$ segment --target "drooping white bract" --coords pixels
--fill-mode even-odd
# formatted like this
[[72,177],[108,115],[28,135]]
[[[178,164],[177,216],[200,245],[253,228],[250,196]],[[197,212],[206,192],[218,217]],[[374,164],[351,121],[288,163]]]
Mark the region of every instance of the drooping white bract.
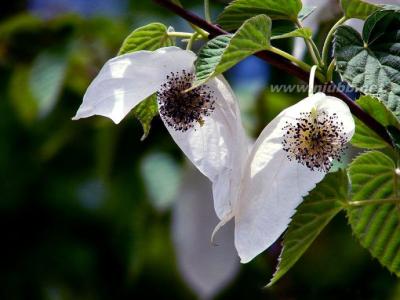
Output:
[[232,223],[222,228],[218,235],[219,247],[214,247],[210,242],[210,233],[218,220],[214,210],[212,188],[210,181],[196,169],[188,165],[183,174],[183,178],[180,189],[173,207],[172,222],[172,234],[177,261],[182,280],[186,282],[201,299],[214,299],[216,295],[230,283],[238,273],[240,264],[234,245],[234,224]]
[[332,160],[339,157],[346,144],[351,138],[354,133],[354,121],[347,105],[339,99],[321,93],[317,93],[284,110],[264,128],[254,145],[246,163],[246,167],[242,176],[242,186],[237,204],[234,209],[235,225],[235,245],[238,251],[242,263],[246,263],[270,246],[286,229],[297,206],[301,203],[302,199],[318,182],[322,180],[329,168]]
[[83,102],[73,120],[97,115],[101,115],[109,118],[118,123],[137,105],[151,95],[157,92],[160,115],[173,139],[198,169],[212,181],[214,201],[217,216],[222,219],[232,212],[233,202],[240,186],[240,176],[232,176],[232,172],[241,173],[245,159],[248,154],[248,144],[241,121],[239,107],[232,90],[221,75],[208,81],[206,85],[187,93],[180,93],[189,88],[193,76],[195,53],[175,47],[167,47],[152,51],[140,51],[116,57],[107,62],[88,88],[84,96]]

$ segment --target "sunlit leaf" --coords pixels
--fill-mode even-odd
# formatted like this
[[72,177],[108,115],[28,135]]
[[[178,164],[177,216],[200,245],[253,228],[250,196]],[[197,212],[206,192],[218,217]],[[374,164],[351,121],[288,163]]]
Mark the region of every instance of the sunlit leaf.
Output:
[[302,4],[300,0],[235,0],[228,5],[217,19],[217,23],[227,30],[233,30],[239,28],[245,20],[249,19],[257,15],[264,14],[268,16],[272,19],[287,19],[295,22],[302,8]]
[[68,61],[67,50],[63,49],[56,50],[47,50],[39,54],[37,58],[34,60],[30,74],[29,83],[32,93],[38,104],[38,111],[39,117],[44,117],[52,110],[55,105],[62,87],[67,67]]
[[374,12],[380,9],[381,8],[377,5],[360,0],[341,0],[341,5],[345,15],[348,19],[349,18],[365,19]]
[[316,186],[304,200],[302,204],[298,207],[296,214],[294,215],[283,240],[283,248],[279,258],[279,263],[275,272],[268,286],[270,286],[277,282],[300,258],[325,227],[332,219],[343,207],[342,203],[347,197],[348,180],[345,171],[338,171],[327,175],[323,181]]
[[[371,204],[360,206],[348,206],[347,213],[350,224],[355,235],[359,240],[362,246],[368,249],[373,257],[377,258],[380,263],[398,276],[400,276],[400,223],[399,204],[383,203],[381,204]],[[376,151],[372,151],[363,154],[356,158],[350,166],[349,172],[352,186],[352,191],[353,195],[352,200],[361,202],[372,200],[378,200],[390,198],[399,199],[399,187],[398,183],[399,177],[396,173],[396,167],[395,163],[391,158],[380,152]]]
[[118,54],[120,55],[141,50],[146,50],[153,51],[159,48],[165,47],[173,45],[173,41],[169,38],[168,34],[168,28],[164,25],[160,23],[151,23],[135,30],[125,39],[120,49]]
[[234,35],[222,35],[215,38],[208,42],[200,51],[195,64],[196,70],[196,80],[193,86],[197,86],[205,82],[210,78],[226,71],[245,58],[257,52],[270,47],[271,23],[270,18],[264,15],[259,15],[248,20],[242,25]]

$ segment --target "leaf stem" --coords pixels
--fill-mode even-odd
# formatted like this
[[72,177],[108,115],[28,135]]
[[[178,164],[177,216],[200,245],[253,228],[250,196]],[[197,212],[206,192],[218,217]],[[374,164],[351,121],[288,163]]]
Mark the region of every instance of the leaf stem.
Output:
[[[385,141],[391,145],[392,145],[391,139],[384,126],[383,126],[367,113],[356,103],[348,96],[339,90],[334,82],[327,82],[324,87],[326,92],[326,94],[334,96],[344,101],[349,107],[354,116],[360,119],[364,124],[370,128]],[[217,26],[206,21],[195,14],[177,5],[169,0],[152,0],[157,4],[167,9],[191,23],[205,30],[209,33],[209,39],[219,35],[228,34],[228,32]],[[261,51],[255,54],[255,55],[261,59],[287,73],[288,74],[298,78],[307,83],[309,79],[309,73],[287,59],[270,51]],[[315,84],[321,84],[321,81],[317,80]]]
[[209,33],[201,28],[193,24],[191,24],[191,27],[200,35],[204,38],[207,39],[209,38]]
[[[311,66],[304,62],[298,59],[292,55],[286,52],[275,47],[271,46],[268,50],[279,55],[293,62],[298,65],[301,69],[307,72],[310,72],[311,68]],[[317,78],[318,78],[323,81],[324,79],[324,78],[321,73],[317,73]]]
[[192,38],[194,34],[193,33],[181,32],[176,32],[172,31],[167,33],[167,35],[170,37],[187,38]]
[[400,198],[388,198],[384,199],[372,199],[356,201],[350,201],[346,203],[348,206],[355,207],[360,207],[369,205],[386,204],[400,204]]
[[329,65],[327,70],[326,77],[327,81],[332,81],[333,77],[333,73],[336,65],[336,61],[334,58]]
[[192,48],[193,43],[198,37],[199,35],[196,31],[196,34],[195,32],[189,40],[188,39],[188,43],[186,49],[187,50],[191,50]]
[[205,19],[207,22],[211,22],[211,18],[210,9],[209,0],[204,0],[204,11]]
[[338,20],[333,26],[328,33],[326,39],[325,39],[322,51],[322,60],[325,66],[328,66],[329,56],[329,52],[331,44],[334,34],[339,26],[343,24],[347,19],[344,15],[343,17]]
[[[312,38],[310,38],[304,37],[304,40],[309,51],[312,59],[314,63],[315,64],[321,67],[323,66],[323,62],[320,55],[319,51]],[[298,18],[296,21],[297,28],[303,28],[303,26],[300,20]]]

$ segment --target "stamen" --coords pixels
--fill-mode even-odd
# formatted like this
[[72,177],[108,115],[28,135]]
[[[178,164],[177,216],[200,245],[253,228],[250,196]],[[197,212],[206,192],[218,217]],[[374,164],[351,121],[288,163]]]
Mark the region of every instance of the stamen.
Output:
[[306,166],[312,171],[316,170],[325,172],[329,171],[332,164],[332,160],[337,159],[339,160],[346,147],[347,138],[344,130],[343,123],[339,121],[336,112],[330,115],[323,111],[313,111],[311,112],[301,113],[299,118],[293,123],[286,122],[286,124],[283,128],[284,132],[283,146],[283,150],[289,154],[287,156],[290,161],[294,160]]
[[183,71],[181,72],[172,73],[166,77],[166,81],[157,93],[157,98],[159,105],[159,111],[168,125],[178,131],[184,132],[191,128],[193,128],[197,121],[201,126],[204,122],[203,118],[209,116],[215,108],[214,92],[210,90],[206,84],[195,88],[187,92],[183,92],[190,88],[195,76],[190,72]]

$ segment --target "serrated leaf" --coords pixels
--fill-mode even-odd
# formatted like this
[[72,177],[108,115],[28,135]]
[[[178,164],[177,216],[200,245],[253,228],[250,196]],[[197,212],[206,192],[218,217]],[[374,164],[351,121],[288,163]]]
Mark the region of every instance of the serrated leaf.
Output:
[[132,111],[135,117],[139,120],[142,125],[143,129],[143,136],[141,138],[142,141],[147,137],[150,131],[151,127],[151,122],[154,117],[158,114],[158,110],[157,97],[154,93],[153,95],[149,97],[141,102],[136,106],[134,108]]
[[302,4],[300,0],[235,0],[228,5],[217,19],[217,23],[225,29],[229,31],[239,28],[245,20],[249,19],[257,15],[264,14],[268,16],[272,19],[287,19],[296,22],[298,15],[302,8]]
[[288,38],[295,37],[307,38],[307,39],[312,37],[312,30],[309,28],[305,27],[303,28],[299,28],[287,33],[282,34],[273,36],[272,35],[271,40]]
[[[398,204],[384,203],[380,204],[371,204],[363,206],[349,206],[346,208],[348,218],[354,234],[360,242],[362,246],[368,249],[373,257],[377,258],[380,263],[398,276],[400,275],[400,221],[399,208]],[[388,198],[398,198],[399,195],[398,176],[395,171],[397,167],[391,158],[380,152],[376,151],[372,151],[363,154],[356,158],[351,164],[349,170],[353,195],[352,200],[361,202],[371,200],[378,200]]]
[[135,30],[125,39],[119,51],[118,55],[142,50],[146,50],[153,51],[160,48],[174,45],[173,42],[168,35],[168,30],[166,26],[160,23],[151,23]]
[[237,31],[234,35],[221,35],[209,41],[199,52],[195,65],[196,79],[193,86],[198,86],[205,82],[210,78],[226,71],[245,58],[259,51],[270,48],[271,24],[270,18],[264,15],[259,15],[247,20]]
[[283,240],[283,248],[279,258],[279,263],[275,272],[268,286],[272,286],[275,283],[295,264],[334,216],[341,211],[343,207],[340,203],[345,201],[347,197],[348,180],[345,171],[339,171],[337,172],[328,174],[310,193],[304,200],[302,204],[298,207],[296,214],[294,215]]
[[[363,96],[357,100],[357,104],[366,112],[370,115],[381,124],[386,127],[390,125],[399,128],[399,123],[398,121],[391,111],[388,110],[382,102],[377,99],[370,96]],[[353,145],[360,148],[377,149],[384,148],[389,146],[384,140],[368,127],[364,123],[357,119],[355,119],[356,127],[355,133],[351,141]]]
[[366,20],[363,31],[363,39],[357,31],[348,26],[340,26],[335,33],[334,53],[337,63],[337,69],[343,79],[348,82],[351,86],[364,93],[379,98],[395,114],[397,118],[400,118],[400,76],[398,76],[400,69],[400,22],[398,13],[391,11],[391,13],[396,14],[396,18],[388,17],[381,18],[379,22],[375,22],[376,14],[387,13],[387,12],[378,11],[372,15]]
[[341,0],[341,6],[346,17],[349,18],[355,18],[364,20],[365,19],[370,15],[381,8],[380,6],[360,0]]

